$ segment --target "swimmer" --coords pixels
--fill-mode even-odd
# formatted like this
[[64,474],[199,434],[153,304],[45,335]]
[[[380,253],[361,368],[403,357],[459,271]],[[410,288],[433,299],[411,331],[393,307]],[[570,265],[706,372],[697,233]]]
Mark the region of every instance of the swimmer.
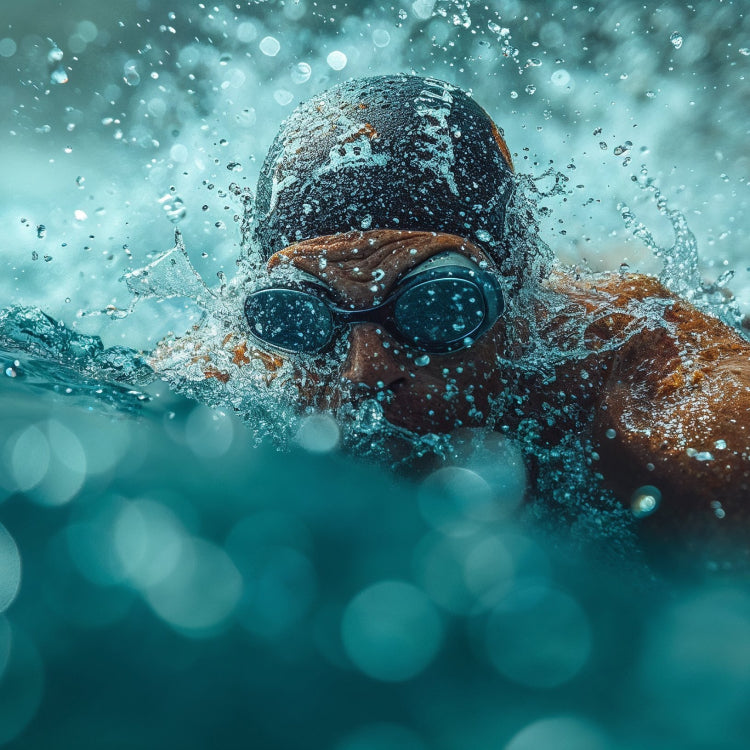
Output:
[[[448,433],[465,428],[488,427],[512,433],[522,423],[535,422],[540,443],[551,445],[572,431],[590,443],[593,468],[624,503],[638,502],[637,492],[661,502],[641,523],[644,534],[719,549],[731,538],[746,538],[750,517],[750,346],[737,332],[673,294],[651,276],[609,273],[581,276],[538,257],[540,245],[523,236],[523,225],[532,221],[513,201],[515,179],[512,157],[499,129],[471,96],[444,82],[415,76],[397,75],[354,80],[334,87],[298,107],[280,129],[259,175],[252,240],[267,264],[270,281],[248,292],[242,307],[248,346],[273,362],[292,361],[301,405],[338,414],[349,405],[376,398],[390,424],[415,433]],[[230,378],[231,372],[214,370],[205,377]]]

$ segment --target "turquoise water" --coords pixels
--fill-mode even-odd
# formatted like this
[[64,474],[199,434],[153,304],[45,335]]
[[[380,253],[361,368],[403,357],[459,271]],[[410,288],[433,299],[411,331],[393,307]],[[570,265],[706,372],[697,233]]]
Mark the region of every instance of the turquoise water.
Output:
[[[600,495],[574,437],[539,459],[553,466],[535,506],[518,511],[527,480],[522,445],[483,434],[468,439],[475,463],[452,460],[419,481],[337,448],[341,435],[327,418],[299,419],[292,409],[257,398],[221,404],[215,392],[156,381],[139,354],[170,333],[182,337],[237,275],[244,198],[280,122],[299,101],[349,76],[404,71],[439,77],[469,89],[503,128],[519,171],[527,177],[541,238],[555,255],[582,268],[665,271],[671,284],[708,305],[716,301],[695,279],[729,286],[742,314],[749,307],[746,132],[750,29],[741,4],[715,1],[690,9],[673,2],[646,11],[639,3],[408,2],[401,4],[282,2],[105,4],[40,0],[0,10],[1,200],[2,217],[0,447],[0,740],[6,747],[240,747],[350,750],[451,748],[745,748],[750,692],[750,595],[744,578],[695,572],[686,579],[644,563],[631,514]],[[166,292],[137,302],[123,277],[173,247],[177,228],[200,282],[186,270]],[[646,180],[653,179],[669,203],[661,214]]]

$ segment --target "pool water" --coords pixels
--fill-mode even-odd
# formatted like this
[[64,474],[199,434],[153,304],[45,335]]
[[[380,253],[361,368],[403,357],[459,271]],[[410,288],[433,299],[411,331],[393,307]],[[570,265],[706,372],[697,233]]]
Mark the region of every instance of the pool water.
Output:
[[[703,567],[686,573],[649,565],[638,544],[636,516],[600,491],[576,435],[534,457],[549,468],[538,487],[539,503],[525,504],[529,442],[480,430],[447,442],[386,433],[404,449],[396,461],[368,448],[384,428],[376,404],[358,414],[357,431],[348,434],[326,415],[299,415],[292,404],[259,396],[251,377],[244,395],[181,379],[178,358],[156,378],[144,354],[165,337],[214,336],[205,322],[231,313],[232,291],[251,268],[243,221],[262,160],[280,123],[300,101],[348,77],[404,71],[433,76],[467,88],[504,130],[538,227],[538,249],[580,269],[654,272],[682,294],[736,325],[750,305],[748,162],[744,128],[750,66],[750,24],[740,3],[675,4],[535,2],[474,3],[422,0],[393,3],[283,1],[97,4],[10,3],[0,14],[0,157],[6,166],[0,192],[3,223],[0,311],[0,743],[7,747],[329,748],[336,750],[535,748],[744,748],[750,732],[750,596],[745,575]],[[157,267],[171,249],[172,269],[145,291],[136,270]],[[429,469],[409,474],[401,458],[422,456]]]

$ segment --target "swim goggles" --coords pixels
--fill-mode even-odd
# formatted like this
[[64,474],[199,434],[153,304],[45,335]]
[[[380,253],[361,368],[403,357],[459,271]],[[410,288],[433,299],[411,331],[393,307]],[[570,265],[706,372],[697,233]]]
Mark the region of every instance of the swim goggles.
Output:
[[448,353],[468,347],[494,323],[503,311],[503,298],[499,282],[494,274],[481,269],[462,255],[458,261],[454,252],[449,254],[454,257],[432,263],[428,261],[406,276],[387,299],[380,304],[367,309],[349,310],[337,306],[329,289],[320,284],[300,282],[292,286],[263,288],[249,294],[245,301],[244,312],[252,335],[263,343],[279,350],[296,353],[322,353],[353,323],[370,322],[381,325],[394,339],[418,350],[431,353]]

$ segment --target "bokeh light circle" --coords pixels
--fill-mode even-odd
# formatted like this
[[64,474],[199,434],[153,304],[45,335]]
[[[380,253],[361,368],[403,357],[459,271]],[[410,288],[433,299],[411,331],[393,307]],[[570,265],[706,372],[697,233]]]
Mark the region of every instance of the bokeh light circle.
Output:
[[504,676],[517,683],[534,688],[554,688],[574,678],[588,661],[592,644],[591,628],[585,612],[572,597],[561,591],[543,586],[531,585],[515,589],[493,610],[488,619],[485,634],[485,643],[489,661]]
[[442,642],[443,629],[441,620],[434,607],[423,591],[408,583],[396,580],[386,580],[372,585],[360,592],[347,606],[342,619],[341,630],[344,647],[351,661],[367,676],[386,682],[397,682],[411,679],[423,671],[436,655]]
[[16,542],[4,526],[0,523],[0,612],[4,612],[14,600],[20,588],[21,576],[21,557]]

